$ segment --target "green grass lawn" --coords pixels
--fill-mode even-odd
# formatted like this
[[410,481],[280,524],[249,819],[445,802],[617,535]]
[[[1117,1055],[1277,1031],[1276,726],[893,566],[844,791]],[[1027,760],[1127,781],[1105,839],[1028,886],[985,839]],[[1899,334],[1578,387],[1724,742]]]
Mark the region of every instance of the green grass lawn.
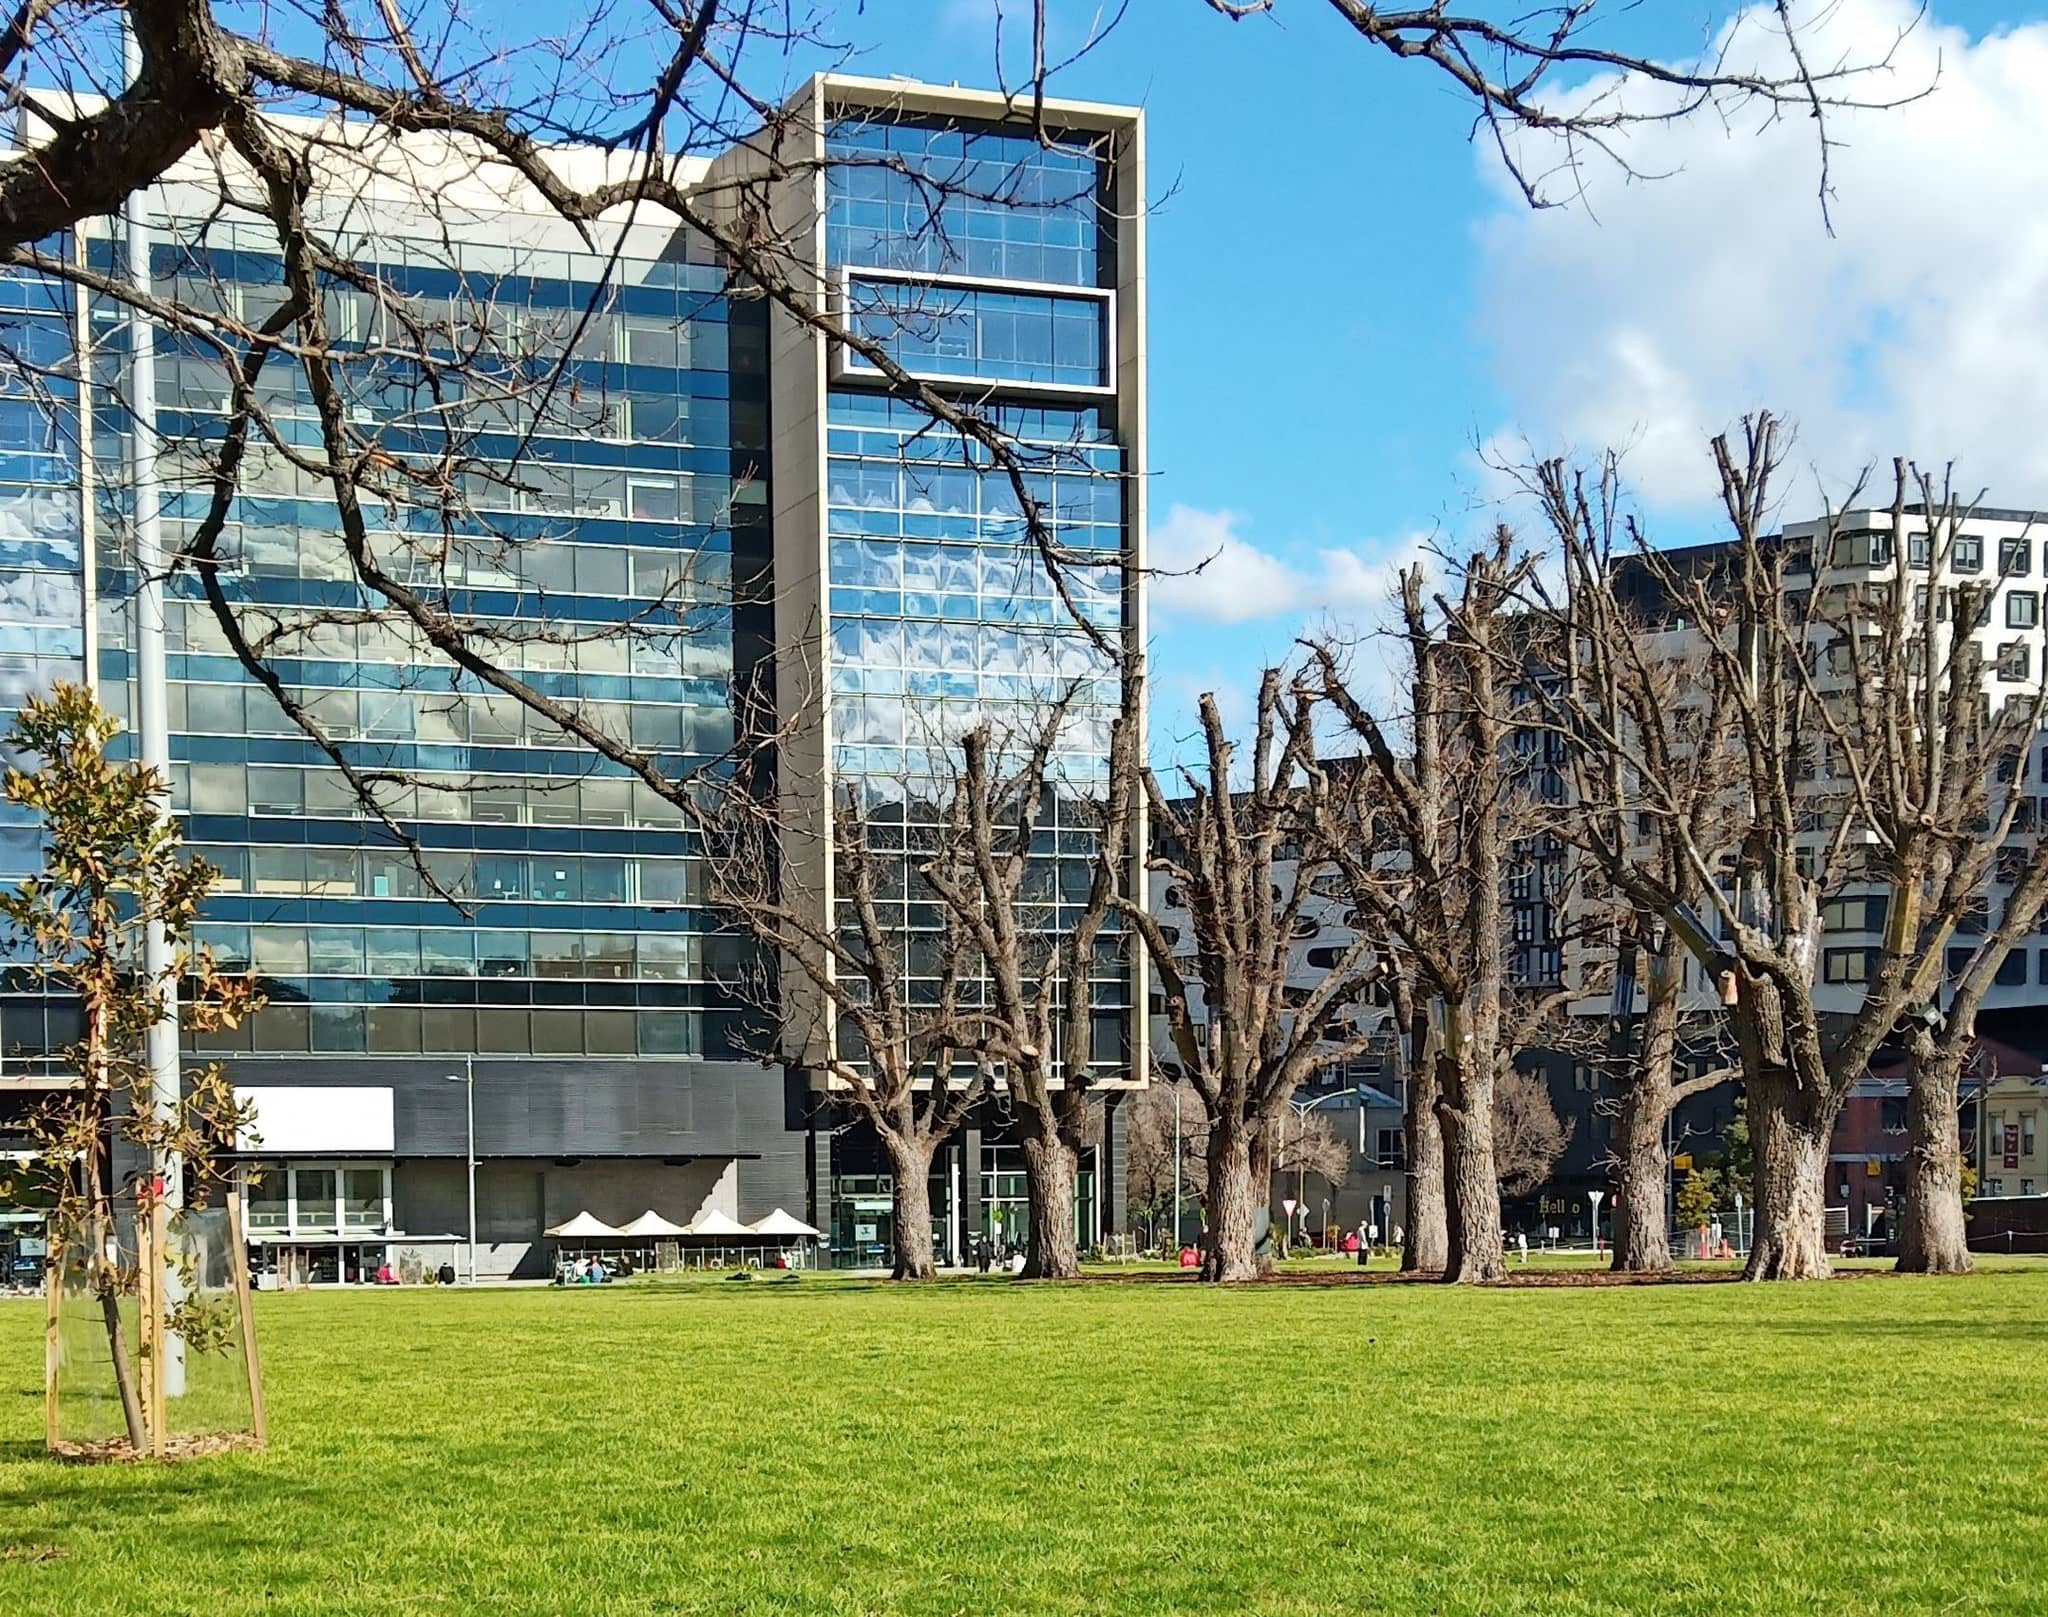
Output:
[[272,1451],[168,1468],[66,1466],[41,1459],[41,1307],[0,1303],[0,1614],[473,1613],[1713,1613],[2042,1612],[2048,1594],[2048,1268],[2018,1266],[1956,1282],[1861,1278],[1808,1286],[1457,1291],[1420,1286],[1278,1286],[1225,1293],[1158,1281],[1035,1289],[990,1280],[908,1289],[808,1278],[796,1285],[636,1284],[591,1291],[325,1293],[258,1298],[274,1436]]

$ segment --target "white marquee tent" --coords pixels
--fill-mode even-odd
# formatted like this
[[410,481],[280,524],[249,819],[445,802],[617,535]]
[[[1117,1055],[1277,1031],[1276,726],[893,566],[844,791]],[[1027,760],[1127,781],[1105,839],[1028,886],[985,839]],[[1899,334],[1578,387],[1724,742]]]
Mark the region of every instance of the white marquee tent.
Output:
[[822,1232],[778,1207],[770,1214],[756,1221],[751,1227],[752,1232],[758,1235],[775,1238],[821,1238]]
[[650,1209],[620,1228],[619,1234],[627,1237],[648,1238],[673,1238],[689,1233],[687,1228],[668,1220]]
[[755,1233],[752,1229],[720,1211],[714,1209],[700,1214],[684,1227],[683,1233],[694,1237],[743,1238]]
[[618,1238],[626,1232],[605,1223],[585,1210],[561,1224],[548,1228],[545,1232],[547,1236],[559,1240]]

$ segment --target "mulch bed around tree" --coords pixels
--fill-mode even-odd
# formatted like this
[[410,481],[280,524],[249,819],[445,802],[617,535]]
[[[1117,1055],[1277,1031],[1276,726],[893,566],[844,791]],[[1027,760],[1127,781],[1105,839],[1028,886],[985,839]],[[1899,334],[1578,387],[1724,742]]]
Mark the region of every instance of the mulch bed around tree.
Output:
[[[163,1463],[176,1463],[213,1457],[228,1452],[258,1450],[261,1446],[251,1434],[218,1433],[174,1436],[167,1441]],[[151,1461],[158,1457],[139,1452],[123,1437],[89,1442],[61,1442],[50,1451],[54,1456],[67,1462],[86,1464],[127,1464]]]

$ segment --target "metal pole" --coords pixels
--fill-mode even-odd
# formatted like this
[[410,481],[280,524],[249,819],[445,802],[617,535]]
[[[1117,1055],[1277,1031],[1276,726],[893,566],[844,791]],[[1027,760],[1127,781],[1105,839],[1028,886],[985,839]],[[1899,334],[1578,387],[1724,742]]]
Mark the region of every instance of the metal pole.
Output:
[[476,1145],[475,1128],[473,1055],[465,1055],[465,1077],[467,1113],[468,1233],[468,1260],[469,1282],[473,1287],[477,1282]]
[[1176,1080],[1174,1084],[1174,1177],[1172,1242],[1177,1262],[1181,1239],[1182,1199],[1182,1128],[1180,1083]]
[[[131,305],[127,322],[130,350],[131,433],[130,474],[134,521],[136,729],[139,762],[168,783],[170,767],[161,510],[156,437],[158,429],[153,325],[140,307]],[[143,968],[152,990],[160,996],[159,1015],[147,1030],[145,1044],[154,1113],[166,1122],[175,1118],[182,1100],[178,1050],[178,992],[172,940],[165,925],[153,920],[144,930]],[[149,294],[151,268],[145,194],[139,191],[129,196],[125,212],[128,279],[137,293]],[[177,1152],[160,1149],[152,1166],[168,1225],[183,1207],[183,1160]],[[184,1394],[185,1346],[180,1335],[165,1329],[161,1386],[169,1397]],[[123,52],[126,80],[133,84],[143,72],[140,45],[123,15]],[[175,1270],[166,1269],[163,1294],[166,1313],[174,1313],[182,1300],[182,1282]]]

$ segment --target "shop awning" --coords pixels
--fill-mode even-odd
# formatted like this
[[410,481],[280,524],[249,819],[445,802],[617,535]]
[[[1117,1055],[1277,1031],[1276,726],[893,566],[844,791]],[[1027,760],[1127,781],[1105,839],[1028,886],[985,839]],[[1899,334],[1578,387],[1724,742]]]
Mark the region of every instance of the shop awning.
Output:
[[594,1217],[586,1209],[567,1221],[544,1231],[548,1237],[558,1239],[613,1238],[620,1236],[624,1232]]
[[770,1214],[755,1222],[751,1227],[755,1234],[777,1238],[794,1238],[798,1237],[821,1238],[823,1233],[778,1207]]
[[688,1233],[685,1227],[669,1220],[650,1209],[620,1228],[618,1233],[627,1237],[674,1237]]

